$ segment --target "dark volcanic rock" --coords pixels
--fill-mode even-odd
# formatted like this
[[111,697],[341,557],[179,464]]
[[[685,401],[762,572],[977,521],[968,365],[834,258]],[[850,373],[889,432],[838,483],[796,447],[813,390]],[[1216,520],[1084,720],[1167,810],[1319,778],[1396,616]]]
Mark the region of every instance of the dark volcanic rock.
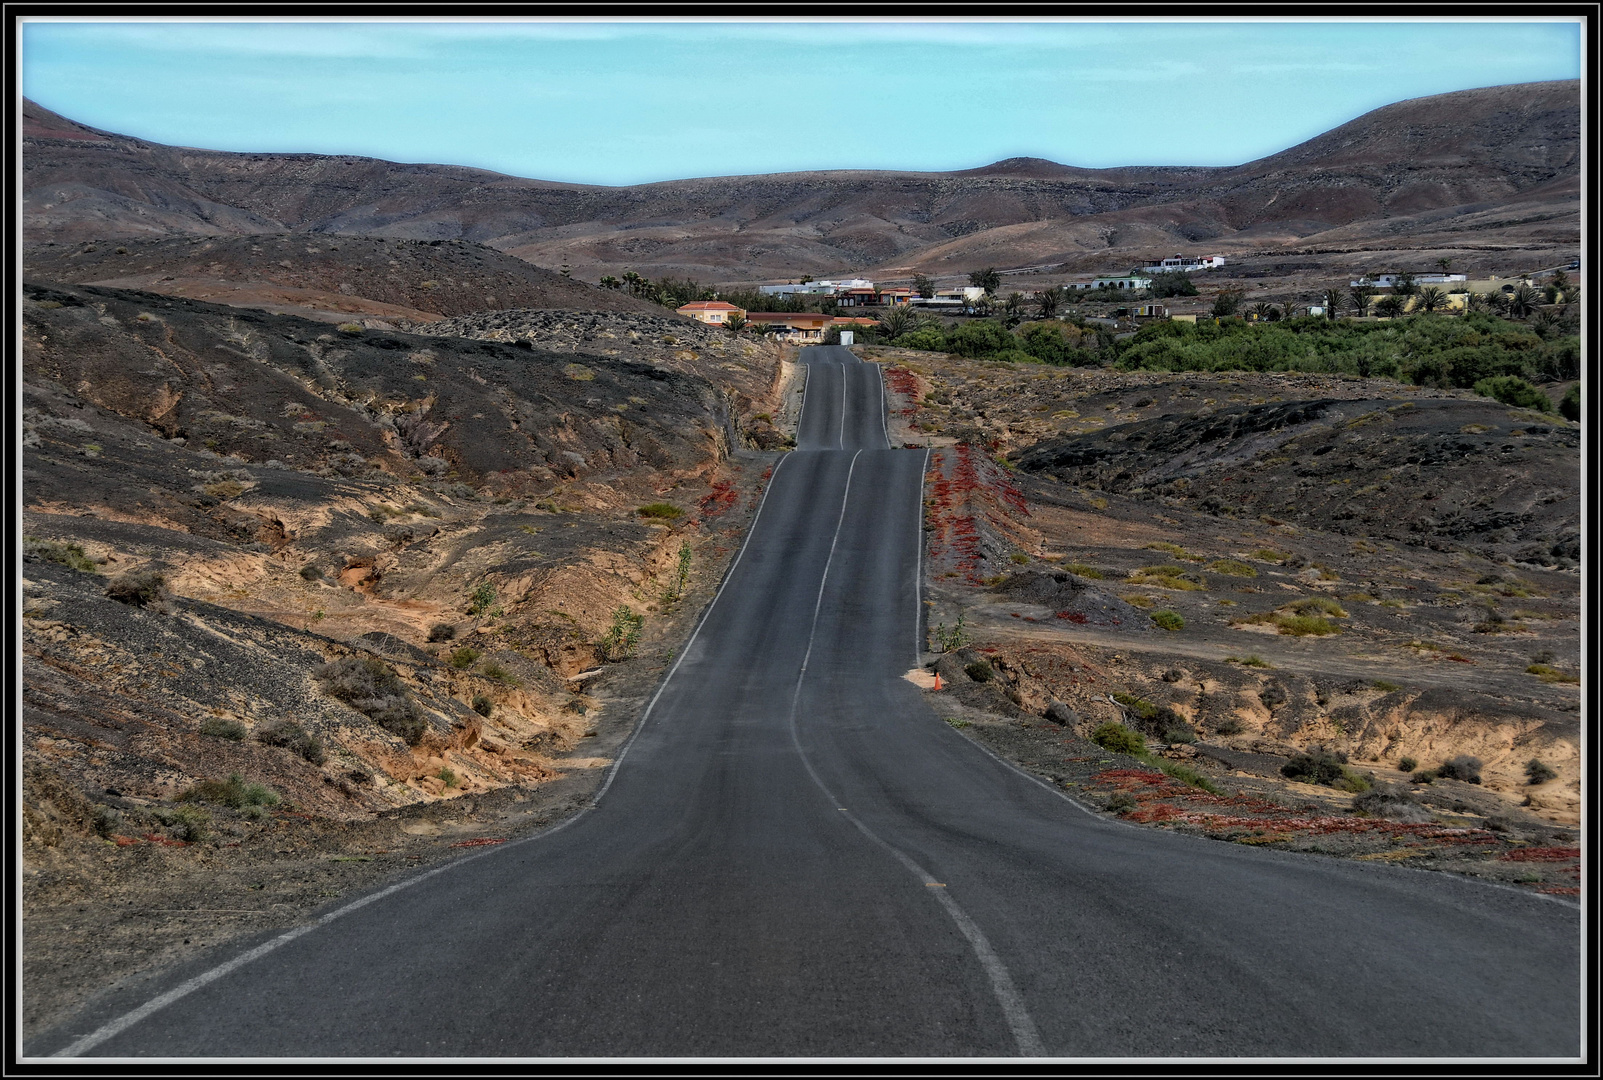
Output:
[[1144,631],[1150,629],[1150,620],[1130,604],[1093,586],[1085,580],[1067,571],[1024,570],[1013,574],[999,586],[999,591],[1014,601],[1048,607],[1059,617],[1076,624]]

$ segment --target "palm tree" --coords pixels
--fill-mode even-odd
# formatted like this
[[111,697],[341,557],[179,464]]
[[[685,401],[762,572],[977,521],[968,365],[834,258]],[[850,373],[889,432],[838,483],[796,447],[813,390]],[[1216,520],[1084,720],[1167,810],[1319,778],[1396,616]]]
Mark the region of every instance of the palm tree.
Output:
[[1278,317],[1278,309],[1266,302],[1258,302],[1250,309],[1250,313],[1256,321],[1272,321]]
[[1447,305],[1447,297],[1443,290],[1434,286],[1426,286],[1420,290],[1418,294],[1420,305],[1425,312],[1433,312]]
[[968,276],[971,285],[982,288],[987,295],[994,295],[1000,285],[1000,275],[995,266],[990,266],[983,269],[971,272]]
[[1034,295],[1034,300],[1042,319],[1051,319],[1059,308],[1062,298],[1062,292],[1057,286],[1038,291]]
[[1380,297],[1375,303],[1375,310],[1377,315],[1393,318],[1399,317],[1407,310],[1407,297],[1392,294]]
[[1436,260],[1436,264],[1444,275],[1449,273],[1452,263],[1452,259],[1447,257],[1443,257]]
[[1465,313],[1485,311],[1489,305],[1487,294],[1470,292],[1466,295],[1465,306]]
[[1366,317],[1374,291],[1373,287],[1367,284],[1362,283],[1349,289],[1349,303],[1359,318]]
[[1525,284],[1521,284],[1508,299],[1508,313],[1517,318],[1525,318],[1532,314],[1540,304],[1541,294],[1534,288]]
[[1339,314],[1346,305],[1346,298],[1340,288],[1332,286],[1324,291],[1323,296],[1326,318],[1332,321],[1337,319]]
[[745,315],[739,312],[735,312],[725,323],[725,328],[732,333],[737,333],[743,329],[747,322]]
[[880,324],[887,337],[894,338],[916,329],[920,320],[917,312],[909,306],[899,305],[890,308],[880,319]]

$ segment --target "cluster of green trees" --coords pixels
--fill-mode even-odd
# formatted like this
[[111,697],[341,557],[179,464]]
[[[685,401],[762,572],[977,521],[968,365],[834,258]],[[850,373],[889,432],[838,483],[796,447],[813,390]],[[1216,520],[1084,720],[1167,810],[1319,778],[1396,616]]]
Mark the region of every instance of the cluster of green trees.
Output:
[[1082,366],[1107,363],[1126,370],[1206,371],[1235,370],[1345,373],[1368,377],[1386,377],[1419,385],[1473,389],[1509,403],[1547,409],[1546,398],[1528,382],[1580,377],[1580,338],[1557,327],[1539,327],[1510,321],[1485,311],[1452,318],[1431,313],[1396,322],[1364,323],[1299,316],[1274,322],[1249,322],[1239,317],[1187,322],[1155,321],[1129,337],[1116,340],[1110,330],[1077,320],[1032,322],[1013,330],[998,319],[974,319],[951,328],[913,312],[897,310],[895,325],[882,318],[876,333],[859,334],[859,340],[993,360]]
[[1554,322],[1528,326],[1481,311],[1453,319],[1429,312],[1398,322],[1362,323],[1303,317],[1266,324],[1230,319],[1193,324],[1169,321],[1152,324],[1114,345],[1112,359],[1122,368],[1185,371],[1232,370],[1329,372],[1384,377],[1430,386],[1470,388],[1483,380],[1504,376],[1527,379],[1578,378],[1580,366],[1580,337]]

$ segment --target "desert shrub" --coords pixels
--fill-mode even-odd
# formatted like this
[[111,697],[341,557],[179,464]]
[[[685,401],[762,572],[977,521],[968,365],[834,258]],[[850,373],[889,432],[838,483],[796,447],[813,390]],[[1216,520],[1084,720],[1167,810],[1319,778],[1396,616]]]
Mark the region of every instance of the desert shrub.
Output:
[[1179,557],[1185,557],[1187,553],[1184,548],[1171,542],[1154,542],[1144,545],[1144,550],[1152,550],[1161,551]]
[[1553,405],[1546,395],[1524,379],[1514,375],[1500,375],[1475,381],[1473,388],[1476,393],[1515,407],[1528,408],[1544,412],[1553,412]]
[[1112,812],[1123,814],[1133,809],[1139,804],[1129,792],[1119,791],[1110,795],[1105,804],[1106,809]]
[[1232,559],[1218,559],[1211,563],[1208,568],[1213,571],[1231,576],[1246,577],[1250,578],[1258,576],[1256,569],[1244,562]]
[[1201,576],[1174,564],[1165,564],[1140,568],[1130,574],[1128,580],[1133,583],[1145,584],[1183,591],[1198,591],[1206,589],[1206,582]]
[[1170,631],[1178,631],[1184,628],[1184,620],[1181,615],[1171,610],[1163,609],[1151,613],[1150,617],[1153,623],[1163,629]]
[[232,773],[224,780],[202,780],[186,790],[177,797],[180,802],[206,802],[235,809],[251,806],[269,807],[280,803],[280,797],[270,788],[264,785],[245,781],[240,773]]
[[1071,563],[1064,568],[1068,571],[1080,577],[1092,580],[1105,580],[1105,574],[1099,569],[1091,565],[1080,563]]
[[1534,758],[1526,762],[1525,769],[1528,783],[1532,785],[1538,785],[1555,779],[1558,775],[1555,770],[1538,759]]
[[616,662],[633,656],[638,645],[643,626],[643,615],[634,612],[626,605],[620,605],[612,614],[612,622],[598,644],[605,659]]
[[1417,760],[1411,757],[1406,756],[1399,759],[1397,767],[1402,772],[1412,773],[1417,767]]
[[143,607],[159,602],[165,595],[165,578],[157,571],[131,571],[113,580],[107,587],[105,593],[111,599],[134,606]]
[[1347,612],[1336,602],[1324,597],[1309,597],[1285,606],[1282,610],[1287,610],[1297,615],[1304,616],[1326,615],[1339,618],[1347,618]]
[[981,658],[972,661],[965,665],[965,672],[971,680],[978,682],[987,682],[991,680],[994,674],[992,666],[988,660]]
[[417,745],[428,723],[405,685],[391,667],[375,657],[350,656],[315,668],[314,674],[323,685],[326,692],[367,716],[380,726],[399,736],[410,745]]
[[109,839],[115,835],[117,829],[122,823],[122,813],[111,806],[97,805],[93,810],[92,826],[96,834],[103,838]]
[[201,734],[220,738],[231,741],[241,741],[245,737],[246,731],[243,725],[235,721],[217,717],[211,717],[204,721],[199,728]]
[[1222,794],[1221,790],[1208,779],[1204,774],[1193,768],[1180,763],[1161,759],[1157,764],[1162,772],[1190,786],[1215,794]]
[[1421,769],[1414,772],[1411,779],[1414,783],[1425,784],[1433,783],[1437,778],[1438,774],[1435,770]]
[[1253,557],[1264,561],[1278,563],[1283,562],[1291,558],[1290,554],[1279,550],[1266,548],[1259,549],[1253,553]]
[[1187,725],[1171,727],[1163,735],[1164,741],[1170,744],[1191,744],[1197,742],[1197,734]]
[[494,661],[487,661],[479,667],[479,673],[484,677],[512,687],[521,685],[519,680],[513,673]]
[[1342,790],[1354,793],[1368,792],[1373,786],[1369,778],[1348,768],[1343,768],[1341,776],[1331,782],[1330,786]]
[[1385,680],[1375,680],[1371,684],[1374,689],[1388,693],[1400,690],[1402,687],[1398,684]]
[[488,718],[492,715],[493,709],[493,704],[487,695],[481,693],[475,695],[472,699],[471,706],[473,710],[483,717]]
[[173,829],[178,838],[190,842],[201,842],[209,836],[210,815],[197,807],[185,805],[177,807],[157,810],[156,815],[163,825]]
[[1015,552],[1010,555],[1010,559],[1013,563],[1022,565],[1030,562],[1030,558],[1025,552]]
[[1559,403],[1558,410],[1561,416],[1570,421],[1577,422],[1581,420],[1582,403],[1581,398],[1581,385],[1578,383],[1570,387]]
[[24,559],[50,561],[86,573],[98,573],[98,566],[79,544],[44,540],[34,537],[24,537]]
[[1403,790],[1391,787],[1379,786],[1357,794],[1352,804],[1353,810],[1364,815],[1406,822],[1418,823],[1431,820],[1431,813]]
[[1239,717],[1232,713],[1222,717],[1212,725],[1216,733],[1223,735],[1232,735],[1239,734],[1243,729],[1243,725]]
[[314,564],[309,563],[302,567],[299,572],[300,577],[304,580],[309,581],[321,580],[324,576],[323,572],[319,567]]
[[1248,667],[1259,668],[1272,668],[1273,666],[1253,653],[1244,657],[1226,657],[1226,662],[1235,663]]
[[300,724],[286,720],[257,729],[256,740],[264,745],[288,749],[315,765],[322,765],[326,760],[326,752],[322,742],[317,736],[307,732]]
[[340,332],[350,334],[358,334],[362,333],[364,328],[361,324],[353,322],[348,322],[337,325],[336,329]]
[[447,789],[458,785],[458,778],[454,772],[448,767],[442,767],[437,775]]
[[494,585],[487,581],[482,581],[470,595],[466,613],[470,616],[477,616],[483,614],[487,614],[493,617],[500,614],[500,609],[495,606],[496,592]]
[[427,637],[427,642],[434,643],[454,640],[456,630],[455,625],[448,623],[436,623],[430,627]]
[[1138,756],[1146,755],[1146,742],[1143,736],[1120,723],[1106,722],[1095,729],[1091,736],[1093,742],[1112,752]]
[[1436,770],[1438,777],[1454,779],[1473,784],[1480,784],[1483,764],[1480,759],[1469,755],[1460,755],[1443,762]]
[[1345,755],[1320,747],[1314,747],[1308,752],[1294,755],[1279,771],[1288,778],[1314,784],[1331,785],[1344,776]]
[[638,507],[637,515],[648,519],[672,521],[682,517],[684,512],[681,507],[665,502],[658,502]]
[[451,666],[460,670],[466,670],[472,667],[481,655],[480,651],[469,646],[463,646],[453,651],[450,657]]
[[938,325],[926,325],[896,338],[893,343],[899,347],[927,351],[945,351],[947,346],[945,334]]
[[1538,676],[1540,680],[1546,683],[1579,683],[1579,677],[1572,673],[1566,672],[1549,664],[1537,663],[1527,667],[1526,673]]
[[1154,597],[1138,594],[1125,595],[1120,598],[1137,609],[1150,609],[1155,605],[1156,601]]

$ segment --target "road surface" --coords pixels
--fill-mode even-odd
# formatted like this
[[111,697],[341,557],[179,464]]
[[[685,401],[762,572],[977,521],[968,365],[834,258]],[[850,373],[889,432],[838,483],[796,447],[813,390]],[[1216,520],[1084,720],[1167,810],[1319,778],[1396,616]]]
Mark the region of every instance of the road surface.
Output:
[[1069,1056],[1573,1056],[1580,1052],[1579,914],[1573,905],[1442,875],[1254,849],[1126,825],[1094,815],[990,756],[943,723],[902,675],[917,662],[922,451],[888,448],[879,370],[837,347],[805,350],[808,382],[798,447],[778,464],[750,536],[698,631],[673,668],[595,808],[550,833],[493,849],[328,916],[288,941],[267,936],[220,952],[132,995],[112,996],[28,1047],[28,1053],[124,1056]]

